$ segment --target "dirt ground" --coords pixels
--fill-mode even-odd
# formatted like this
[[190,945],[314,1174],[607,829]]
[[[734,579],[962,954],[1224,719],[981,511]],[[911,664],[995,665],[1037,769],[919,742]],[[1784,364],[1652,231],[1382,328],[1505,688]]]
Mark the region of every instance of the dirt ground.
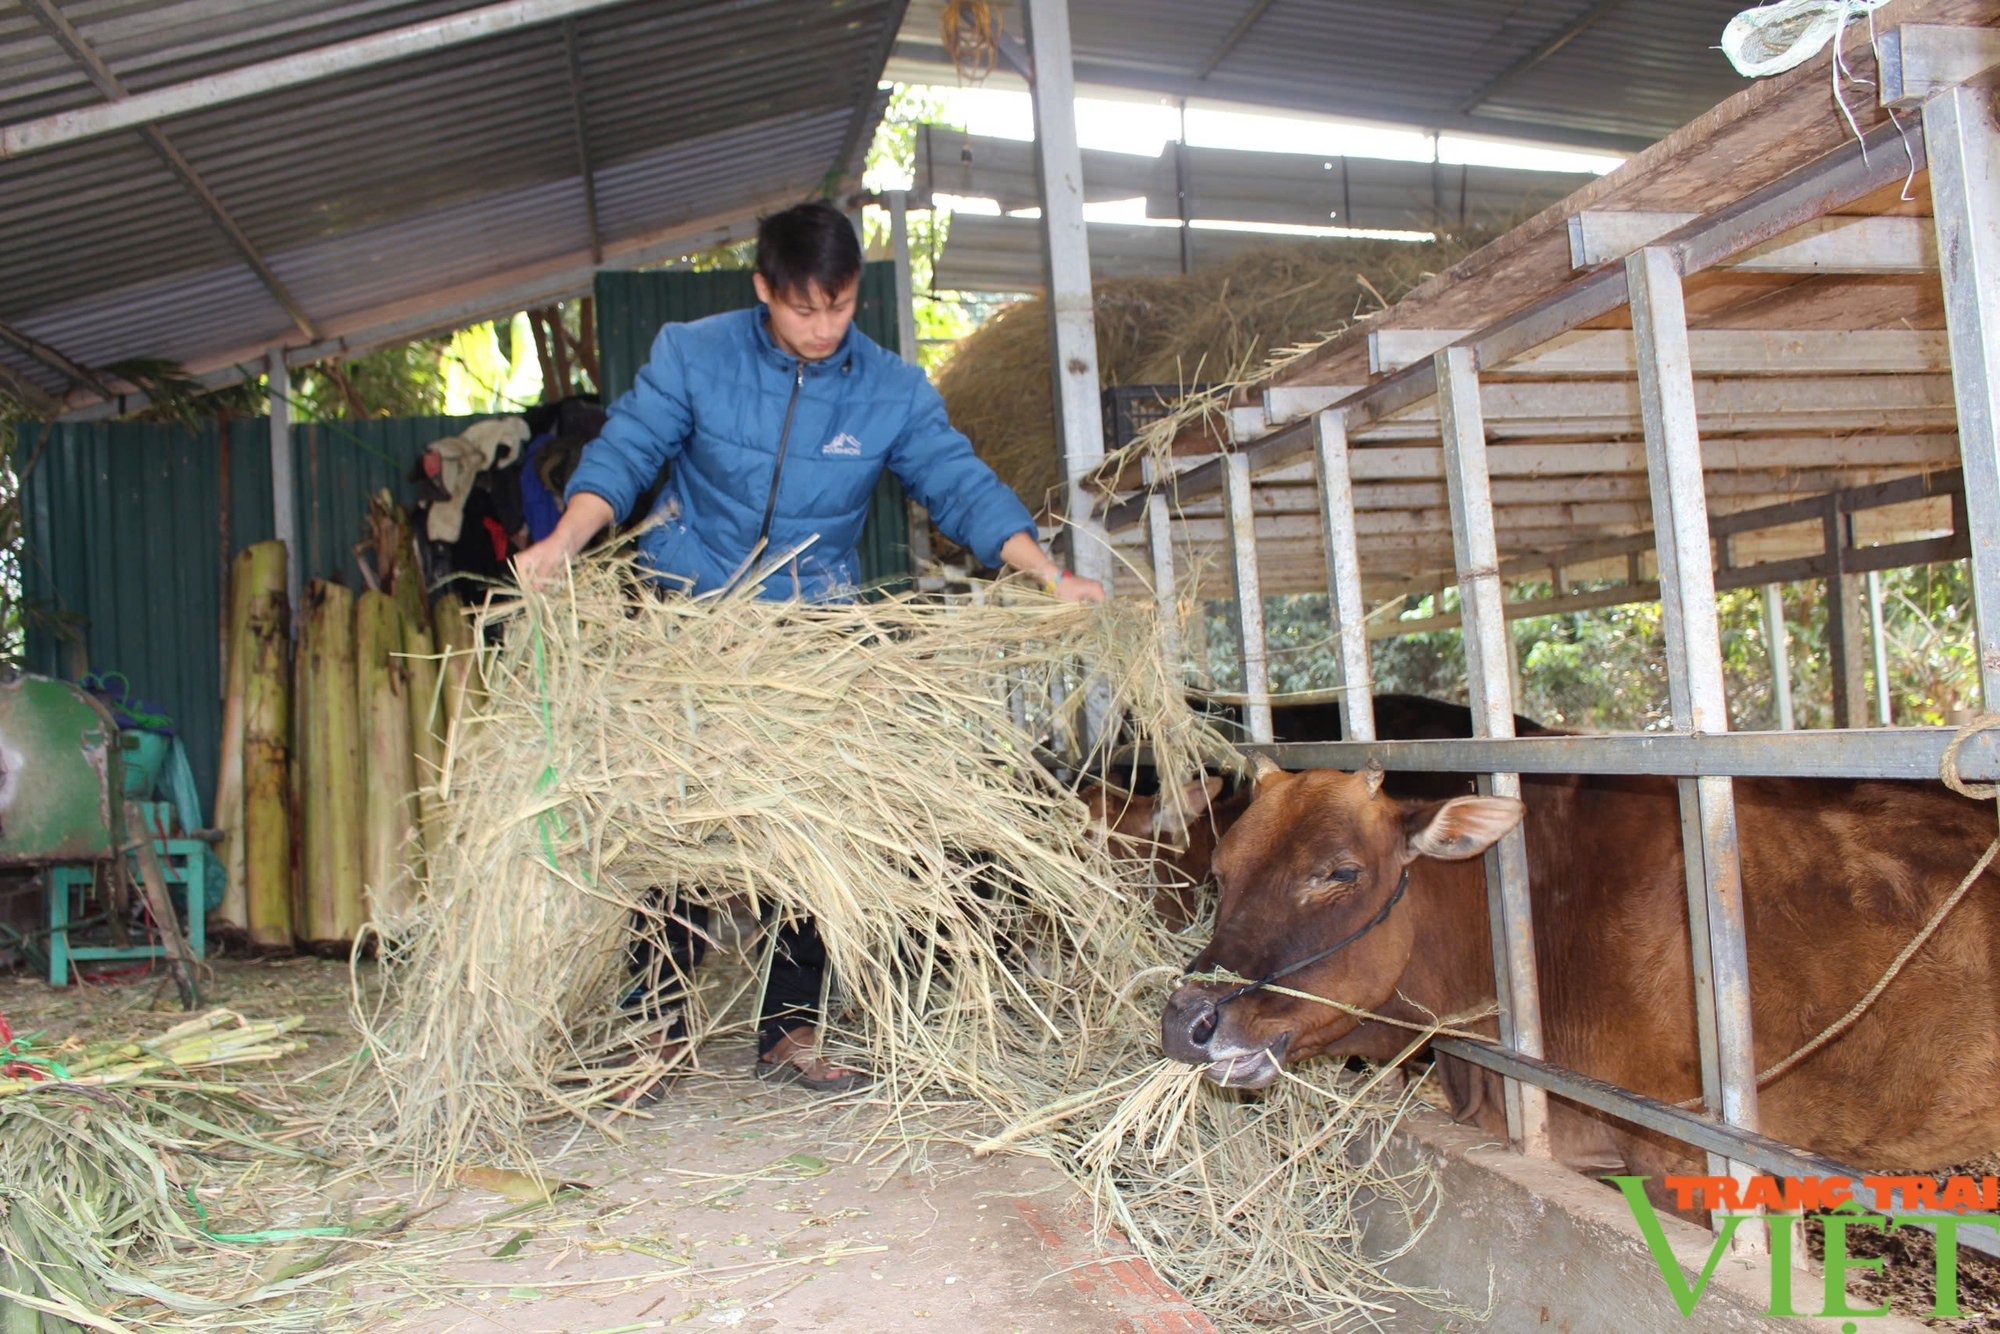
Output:
[[[747,1042],[715,1053],[645,1117],[627,1118],[624,1144],[563,1128],[535,1146],[541,1162],[581,1188],[559,1205],[521,1210],[504,1177],[461,1187],[405,1234],[415,1241],[471,1226],[475,1257],[428,1269],[396,1297],[397,1312],[366,1327],[425,1334],[630,1334],[668,1328],[809,1331],[837,1334],[1197,1334],[1214,1328],[1144,1266],[1093,1245],[1082,1202],[1056,1170],[1030,1157],[973,1160],[961,1145],[933,1144],[920,1164],[898,1145],[864,1142],[853,1128],[867,1117],[845,1118],[798,1091],[753,1079]],[[290,1094],[307,1104],[333,1090],[358,1043],[347,1016],[348,966],[309,959],[212,961],[202,999],[260,1019],[304,1012],[308,1048],[281,1066]],[[173,1023],[179,1007],[158,976],[55,990],[35,976],[0,977],[0,1010],[18,1032],[100,1039]],[[271,1224],[286,1226],[290,1200],[263,1201]],[[383,1199],[409,1183],[376,1182]]]

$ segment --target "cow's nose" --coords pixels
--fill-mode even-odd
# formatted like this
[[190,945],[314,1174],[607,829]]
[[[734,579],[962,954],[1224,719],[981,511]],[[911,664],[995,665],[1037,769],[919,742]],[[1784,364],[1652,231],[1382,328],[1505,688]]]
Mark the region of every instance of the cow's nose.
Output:
[[1162,1017],[1162,1044],[1164,1053],[1171,1059],[1193,1064],[1206,1064],[1209,1060],[1207,1049],[1217,1030],[1219,1014],[1211,999],[1200,993],[1180,992],[1169,1000]]
[[1211,1001],[1203,1004],[1194,1016],[1189,1025],[1189,1037],[1196,1046],[1206,1048],[1214,1036],[1219,1016],[1217,1008]]

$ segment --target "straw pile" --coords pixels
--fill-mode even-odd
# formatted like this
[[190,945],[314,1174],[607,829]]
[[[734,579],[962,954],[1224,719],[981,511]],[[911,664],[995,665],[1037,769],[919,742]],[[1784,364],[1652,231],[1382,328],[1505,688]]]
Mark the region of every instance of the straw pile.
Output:
[[[328,1160],[287,1140],[275,1108],[214,1074],[215,1068],[271,1061],[303,1045],[282,1037],[302,1019],[256,1022],[219,1009],[144,1040],[43,1045],[22,1038],[6,1044],[8,1078],[0,1084],[0,1329],[35,1334],[226,1326],[300,1331],[325,1327],[318,1302],[301,1303],[298,1283],[242,1279],[239,1243],[285,1240],[277,1234],[240,1235],[211,1225],[234,1213],[237,1191],[251,1177],[264,1190],[278,1184],[273,1173],[301,1164],[317,1167]],[[345,1235],[355,1228],[321,1228],[326,1235]]]
[[[1038,759],[1073,735],[1091,697],[1128,739],[1149,745],[1170,793],[1202,764],[1234,764],[1234,753],[1188,710],[1149,606],[1071,607],[1006,585],[954,604],[894,598],[837,607],[655,596],[635,590],[628,566],[599,560],[575,568],[568,585],[484,613],[500,644],[481,653],[477,727],[454,726],[433,798],[444,836],[428,853],[425,889],[402,917],[381,923],[383,1002],[360,1017],[379,1078],[357,1082],[345,1126],[435,1183],[485,1161],[533,1172],[530,1138],[547,1121],[576,1116],[617,1134],[621,1094],[698,1055],[700,1041],[724,1031],[769,960],[772,931],[757,932],[727,968],[722,929],[697,975],[665,977],[655,1004],[620,1009],[632,985],[629,943],[705,906],[715,922],[815,918],[830,958],[829,1055],[872,1071],[879,1082],[855,1107],[889,1144],[989,1140],[1050,1156],[1095,1191],[1103,1215],[1234,1326],[1258,1308],[1349,1317],[1385,1283],[1358,1255],[1353,1204],[1378,1193],[1421,1215],[1426,1185],[1396,1180],[1349,1149],[1378,1144],[1400,1107],[1376,1089],[1251,1100],[1176,1076],[1180,1110],[1170,1137],[1103,1132],[1132,1092],[1155,1107],[1158,1009],[1200,929],[1174,937],[1153,913],[1150,867],[1124,863],[1091,832],[1085,807]],[[677,1016],[693,1044],[662,1044]],[[1255,1224],[1220,1219],[1241,1198]]]
[[[1386,305],[1476,248],[1475,240],[1447,236],[1433,242],[1330,240],[1260,246],[1221,265],[1180,276],[1104,278],[1094,284],[1100,379],[1104,384],[1210,384],[1240,381],[1286,347],[1320,342]],[[962,342],[937,379],[951,419],[1003,479],[1035,509],[1062,479],[1053,427],[1046,305],[1038,298],[1011,305]]]

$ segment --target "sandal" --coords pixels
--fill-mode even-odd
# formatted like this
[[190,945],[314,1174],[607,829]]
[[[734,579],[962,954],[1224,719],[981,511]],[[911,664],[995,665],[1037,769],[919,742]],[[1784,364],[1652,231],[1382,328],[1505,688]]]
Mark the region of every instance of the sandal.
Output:
[[791,1061],[772,1061],[761,1058],[755,1063],[754,1072],[757,1078],[779,1086],[797,1085],[816,1093],[841,1093],[851,1091],[868,1083],[868,1077],[861,1072],[828,1065],[825,1069],[838,1072],[819,1076]]

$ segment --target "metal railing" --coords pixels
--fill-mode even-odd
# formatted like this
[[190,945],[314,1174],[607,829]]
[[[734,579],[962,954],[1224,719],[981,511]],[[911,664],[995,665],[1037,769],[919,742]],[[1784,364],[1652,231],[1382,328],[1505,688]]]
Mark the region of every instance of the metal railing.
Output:
[[[1822,519],[1831,538],[1825,557],[1788,574],[1756,573],[1754,582],[1913,563],[1970,554],[1983,699],[2000,709],[2000,228],[2000,141],[1990,93],[1896,67],[1882,81],[1909,108],[1922,96],[1920,124],[1887,125],[1686,226],[1316,412],[1170,477],[1148,475],[1147,489],[1106,509],[1107,530],[1148,524],[1155,590],[1165,614],[1174,612],[1173,506],[1220,493],[1227,520],[1250,744],[1288,767],[1359,767],[1372,757],[1391,769],[1478,772],[1483,790],[1518,796],[1521,772],[1669,775],[1679,780],[1704,1105],[1720,1118],[1686,1111],[1545,1062],[1524,831],[1517,827],[1486,856],[1500,1027],[1498,1047],[1449,1039],[1435,1045],[1505,1076],[1509,1135],[1524,1152],[1548,1156],[1547,1095],[1552,1092],[1677,1138],[1710,1155],[1710,1173],[1860,1174],[1760,1135],[1734,776],[1934,779],[1951,729],[1919,728],[1730,734],[1726,710],[1711,539],[1720,536],[1725,580],[1733,587],[1753,580],[1729,565],[1729,537],[1752,520],[1708,515],[1683,288],[1685,279],[1929,168],[1959,427],[1964,499],[1954,502],[1954,539],[1840,555],[1833,526],[1842,506],[1829,496],[1797,501],[1794,522]],[[1506,617],[1480,401],[1480,373],[1626,306],[1630,309],[1646,456],[1673,720],[1680,730],[1660,735],[1514,738]],[[1379,742],[1375,737],[1348,439],[1371,423],[1435,397],[1438,407],[1475,737],[1469,740]],[[1308,460],[1313,461],[1341,677],[1346,742],[1273,745],[1251,487],[1255,477]],[[2000,777],[2000,746],[1986,733],[1970,740],[1958,762],[1964,777]],[[1889,496],[1932,494],[1931,484],[1890,484]],[[1903,59],[1904,42],[1883,43],[1885,67]],[[1513,565],[1546,569],[1547,557],[1523,557]],[[1970,77],[1965,60],[1936,62]]]

